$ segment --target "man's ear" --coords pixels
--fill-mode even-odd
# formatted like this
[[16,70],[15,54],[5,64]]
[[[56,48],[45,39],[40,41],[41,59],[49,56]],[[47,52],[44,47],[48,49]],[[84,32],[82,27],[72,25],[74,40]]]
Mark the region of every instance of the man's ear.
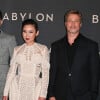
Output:
[[36,38],[39,34],[39,31],[37,31],[36,36]]
[[80,24],[80,27],[82,27],[82,21]]

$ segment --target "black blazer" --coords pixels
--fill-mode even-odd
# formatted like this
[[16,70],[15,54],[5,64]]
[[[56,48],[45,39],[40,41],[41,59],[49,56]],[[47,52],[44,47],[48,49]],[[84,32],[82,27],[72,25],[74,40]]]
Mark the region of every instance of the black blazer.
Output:
[[72,93],[75,98],[75,100],[96,100],[98,92],[99,70],[100,64],[99,57],[98,44],[95,42],[87,38],[80,34],[80,39],[78,43],[72,65],[70,72],[71,73],[69,76],[69,72],[68,67],[69,69],[68,62],[67,54],[66,43],[66,36],[63,38],[53,43],[52,43],[51,47],[50,62],[51,65],[50,70],[50,77],[48,91],[48,97],[56,96],[56,100],[66,100],[67,88],[68,80],[70,76]]

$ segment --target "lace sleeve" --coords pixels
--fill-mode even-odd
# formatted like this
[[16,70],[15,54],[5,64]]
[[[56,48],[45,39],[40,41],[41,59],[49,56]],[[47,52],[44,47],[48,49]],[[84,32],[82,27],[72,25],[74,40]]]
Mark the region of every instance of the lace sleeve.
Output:
[[48,84],[49,80],[49,66],[50,68],[49,59],[49,51],[47,47],[45,47],[43,52],[43,56],[42,67],[42,83],[41,90],[40,97],[46,97],[47,93]]
[[9,89],[11,82],[13,79],[15,75],[17,67],[16,58],[15,60],[16,56],[15,58],[16,54],[15,47],[14,50],[12,58],[10,63],[10,67],[8,72],[5,85],[4,92],[4,96],[8,96],[9,90]]

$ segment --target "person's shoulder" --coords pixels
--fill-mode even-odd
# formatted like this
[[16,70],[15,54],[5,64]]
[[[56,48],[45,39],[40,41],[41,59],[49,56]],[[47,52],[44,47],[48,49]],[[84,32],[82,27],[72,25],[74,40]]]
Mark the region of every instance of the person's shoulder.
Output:
[[35,43],[36,47],[42,50],[44,49],[48,49],[48,48],[45,44],[39,43]]
[[91,45],[89,44],[94,45],[98,45],[98,43],[94,40],[87,37],[83,35],[80,36],[83,38],[87,45],[88,44]]
[[14,35],[1,31],[4,33],[2,34],[8,37],[13,37]]
[[17,51],[25,45],[23,44],[17,46],[13,49],[16,51]]
[[5,33],[2,34],[8,39],[12,39],[16,37],[15,36],[11,34]]
[[65,36],[61,38],[51,43],[53,44],[50,45],[55,46],[62,45],[63,41],[64,43],[65,37]]

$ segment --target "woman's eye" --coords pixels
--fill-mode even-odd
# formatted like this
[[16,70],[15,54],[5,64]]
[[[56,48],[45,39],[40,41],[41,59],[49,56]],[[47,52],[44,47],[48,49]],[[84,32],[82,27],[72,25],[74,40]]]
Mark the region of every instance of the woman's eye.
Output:
[[26,31],[23,31],[24,34]]

